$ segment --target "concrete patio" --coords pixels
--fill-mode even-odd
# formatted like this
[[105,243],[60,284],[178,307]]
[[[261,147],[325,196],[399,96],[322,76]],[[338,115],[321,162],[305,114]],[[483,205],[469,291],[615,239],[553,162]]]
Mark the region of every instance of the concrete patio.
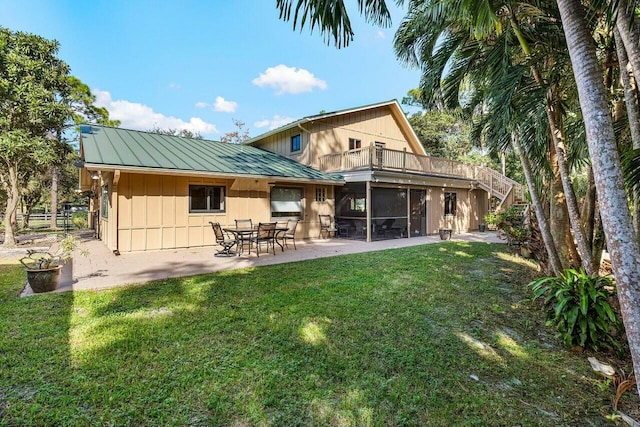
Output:
[[[229,257],[214,257],[215,252],[220,248],[206,247],[114,255],[101,241],[93,239],[84,239],[82,247],[90,252],[88,256],[76,255],[73,262],[73,273],[74,281],[70,283],[61,283],[55,292],[61,292],[77,290],[93,290],[106,289],[131,284],[140,284],[148,281],[273,264],[290,262],[348,254],[367,252],[427,244],[442,243],[438,235],[431,236],[370,242],[335,238],[329,239],[313,239],[297,241],[297,251],[291,247],[283,252],[276,246],[276,255],[264,253],[258,258],[255,253]],[[450,240],[493,243],[506,243],[496,237],[495,232],[454,234]],[[22,295],[33,294],[28,286]]]

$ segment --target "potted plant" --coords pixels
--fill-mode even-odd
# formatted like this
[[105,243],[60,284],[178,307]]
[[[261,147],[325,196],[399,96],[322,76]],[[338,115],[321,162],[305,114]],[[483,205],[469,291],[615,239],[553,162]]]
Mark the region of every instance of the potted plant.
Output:
[[493,231],[497,230],[500,219],[501,221],[499,214],[495,212],[490,212],[484,215],[484,219],[486,226],[488,229]]
[[[68,235],[59,242],[57,250],[53,253],[47,252],[29,251],[27,256],[19,260],[26,268],[28,282],[34,293],[39,293],[52,291],[56,289],[61,279],[63,267],[67,266],[71,269],[71,254],[74,249],[78,247],[79,242],[73,235]],[[72,276],[72,269],[68,272]]]

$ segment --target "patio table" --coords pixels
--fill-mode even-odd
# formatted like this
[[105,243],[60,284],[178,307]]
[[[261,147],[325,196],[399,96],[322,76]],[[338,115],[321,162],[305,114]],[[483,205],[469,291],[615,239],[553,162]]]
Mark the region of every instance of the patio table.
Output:
[[[238,257],[242,251],[243,253],[243,246],[245,242],[250,240],[253,235],[257,232],[257,225],[252,228],[237,228],[233,227],[223,228],[224,231],[229,232],[234,234],[239,241],[238,246],[240,249],[238,251]],[[286,227],[275,227],[276,234],[274,240],[276,244],[281,247],[282,252],[284,252],[284,246],[279,242],[277,238],[278,234],[286,232],[289,229]]]

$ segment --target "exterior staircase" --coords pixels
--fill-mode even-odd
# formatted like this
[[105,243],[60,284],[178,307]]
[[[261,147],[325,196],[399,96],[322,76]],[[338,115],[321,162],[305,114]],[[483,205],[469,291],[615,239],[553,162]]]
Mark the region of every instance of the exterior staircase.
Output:
[[525,187],[519,183],[507,177],[492,169],[482,166],[475,166],[475,177],[478,183],[478,186],[486,191],[492,196],[498,198],[500,202],[497,208],[500,208],[514,205],[522,207],[523,212],[529,206],[525,201]]

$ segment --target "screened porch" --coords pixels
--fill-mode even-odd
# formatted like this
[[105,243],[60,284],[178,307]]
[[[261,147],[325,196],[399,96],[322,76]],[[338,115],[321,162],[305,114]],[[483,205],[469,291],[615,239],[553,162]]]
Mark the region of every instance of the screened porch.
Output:
[[372,186],[370,182],[361,182],[357,183],[349,183],[337,190],[335,214],[335,233],[337,237],[371,241],[403,238],[426,235],[427,231],[426,222],[426,189],[394,186],[392,187]]

